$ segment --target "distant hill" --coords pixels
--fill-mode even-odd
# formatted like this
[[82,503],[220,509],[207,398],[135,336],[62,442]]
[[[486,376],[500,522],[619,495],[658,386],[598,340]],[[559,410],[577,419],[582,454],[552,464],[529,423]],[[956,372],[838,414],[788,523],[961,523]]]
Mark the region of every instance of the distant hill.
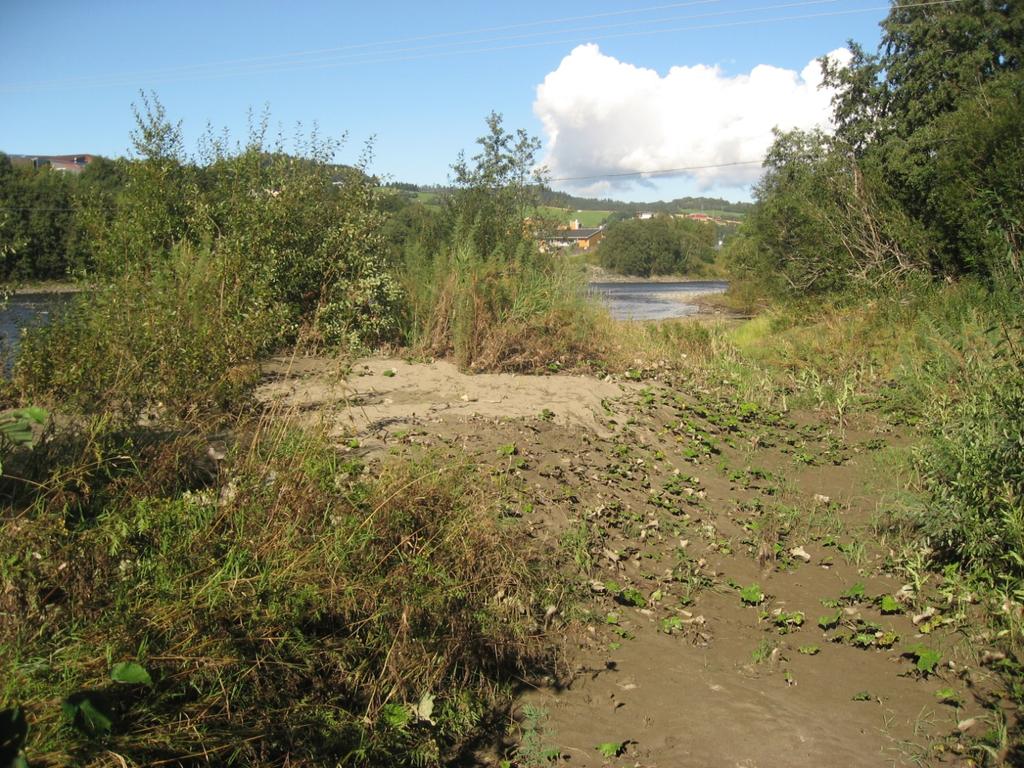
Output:
[[[716,216],[740,219],[753,208],[753,203],[728,201],[720,198],[704,197],[683,197],[668,201],[644,202],[623,201],[605,198],[600,199],[580,197],[543,188],[541,192],[541,205],[553,209],[563,209],[571,211],[593,211],[608,214],[634,214],[640,212],[667,213],[692,212],[706,212]],[[446,192],[449,188],[433,185],[418,185],[394,181],[387,186],[406,193],[412,198],[429,205],[437,199],[440,193]]]

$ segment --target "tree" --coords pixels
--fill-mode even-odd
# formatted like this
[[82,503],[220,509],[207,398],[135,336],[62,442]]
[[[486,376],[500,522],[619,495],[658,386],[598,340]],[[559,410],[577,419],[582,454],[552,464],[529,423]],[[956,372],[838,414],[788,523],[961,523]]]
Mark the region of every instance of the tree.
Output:
[[[833,101],[838,142],[852,149],[857,158],[866,158],[880,167],[888,185],[906,213],[930,230],[935,242],[934,272],[949,274],[992,271],[992,255],[982,256],[976,249],[991,250],[987,237],[962,238],[963,226],[982,210],[995,211],[1013,203],[1014,195],[960,183],[936,161],[949,155],[951,132],[978,129],[978,140],[987,141],[985,129],[954,116],[970,113],[988,122],[1006,120],[1004,132],[1013,133],[1013,122],[1020,122],[1019,102],[999,96],[987,107],[976,102],[984,93],[1006,93],[1021,82],[1024,59],[1024,4],[1002,0],[963,0],[954,4],[893,5],[883,24],[883,36],[878,52],[871,56],[852,43],[853,59],[848,68],[824,61],[825,83],[838,91]],[[976,157],[971,145],[959,145],[978,162],[995,169],[994,152],[1005,154],[1005,148],[991,143],[988,157]],[[955,196],[964,196],[962,205],[953,205]],[[939,197],[945,201],[940,210],[935,207]]]
[[846,68],[824,59],[825,84],[837,89],[834,103],[839,138],[862,151],[868,143],[880,144],[892,138],[908,140],[941,115],[953,111],[985,83],[1009,72],[1019,72],[1024,61],[1024,5],[1007,0],[962,0],[954,4],[900,5],[895,2],[882,25],[883,35],[877,55],[868,54],[851,40],[852,61]]
[[512,134],[504,129],[502,115],[492,111],[486,119],[488,133],[476,140],[482,149],[469,162],[461,152],[452,167],[456,191],[449,201],[456,228],[471,232],[478,252],[486,257],[515,252],[526,235],[526,219],[539,202],[539,190],[544,181],[545,169],[537,167],[536,158],[541,146],[540,141],[520,128]]
[[68,251],[76,226],[73,199],[78,180],[72,175],[53,171],[47,166],[36,168],[29,166],[14,167],[5,155],[0,160],[0,250],[4,255],[0,276],[4,279],[52,279],[65,277],[69,267]]
[[682,274],[693,271],[712,259],[715,240],[715,231],[712,225],[686,219],[679,219],[669,215],[660,215],[648,220],[628,219],[611,224],[597,252],[602,266],[618,273],[643,277],[654,275]]

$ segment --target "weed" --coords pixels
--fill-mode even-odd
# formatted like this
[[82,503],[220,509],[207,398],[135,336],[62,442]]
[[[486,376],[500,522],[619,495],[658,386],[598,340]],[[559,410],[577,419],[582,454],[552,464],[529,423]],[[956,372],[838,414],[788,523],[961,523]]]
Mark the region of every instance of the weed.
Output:
[[754,664],[759,664],[763,663],[769,659],[775,650],[776,646],[767,639],[763,639],[751,654],[751,659]]
[[758,584],[752,584],[740,590],[740,597],[742,602],[747,605],[758,605],[766,599],[766,595]]
[[522,768],[543,768],[559,760],[561,751],[556,747],[551,745],[549,740],[554,735],[545,726],[549,714],[545,708],[528,704],[521,707],[520,742],[516,750],[516,764]]

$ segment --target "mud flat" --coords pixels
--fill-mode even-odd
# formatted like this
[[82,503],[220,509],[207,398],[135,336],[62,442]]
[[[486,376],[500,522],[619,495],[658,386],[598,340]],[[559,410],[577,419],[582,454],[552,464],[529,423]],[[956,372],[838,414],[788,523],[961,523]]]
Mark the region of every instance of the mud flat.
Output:
[[431,452],[455,462],[472,462],[502,493],[501,515],[550,547],[552,567],[565,578],[566,593],[552,609],[549,630],[565,647],[565,678],[522,694],[515,709],[516,740],[480,748],[480,764],[614,766],[722,768],[927,765],[953,762],[989,724],[998,686],[982,655],[985,649],[961,632],[973,610],[967,597],[939,591],[940,576],[910,580],[906,552],[886,536],[881,521],[895,492],[890,451],[907,437],[871,415],[854,417],[841,428],[819,413],[770,413],[725,399],[683,378],[630,382],[575,376],[464,376],[449,364],[372,358],[345,370],[325,360],[273,361],[259,396],[307,419],[325,419],[337,436],[371,464]]

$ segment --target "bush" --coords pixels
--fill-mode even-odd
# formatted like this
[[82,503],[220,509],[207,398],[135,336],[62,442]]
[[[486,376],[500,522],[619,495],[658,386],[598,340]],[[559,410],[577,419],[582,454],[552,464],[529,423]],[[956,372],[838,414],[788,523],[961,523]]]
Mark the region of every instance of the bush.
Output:
[[998,355],[992,357],[970,352],[945,388],[946,396],[933,392],[928,424],[930,436],[918,450],[917,462],[927,496],[925,512],[919,520],[920,528],[941,559],[959,562],[969,571],[998,583],[1021,584],[1024,580],[1024,359],[1021,355],[1021,332],[1004,325],[991,333],[999,335],[992,343]]
[[13,379],[24,398],[87,413],[109,413],[132,423],[146,409],[170,419],[210,413],[237,403],[257,373],[251,362],[288,336],[292,320],[285,304],[265,305],[240,282],[227,279],[222,255],[179,246],[171,258],[141,274],[129,271],[107,285],[80,295],[47,326],[35,329],[22,339]]
[[786,299],[839,292],[849,289],[888,289],[912,273],[926,271],[929,265],[930,240],[924,228],[905,213],[894,198],[883,168],[870,161],[855,158],[849,149],[819,133],[791,132],[778,134],[766,158],[767,171],[755,191],[759,203],[741,227],[741,236],[730,244],[729,262],[735,281],[760,287],[763,294]]
[[433,356],[453,356],[461,368],[474,371],[545,372],[580,366],[601,356],[603,345],[598,323],[603,311],[588,297],[582,264],[534,252],[532,243],[523,243],[519,257],[507,262],[481,258],[470,241],[455,244],[450,252],[442,252],[433,265],[434,273],[418,293],[413,285],[408,288],[418,323],[413,332],[413,344],[421,353]]
[[681,274],[699,271],[714,260],[715,228],[709,224],[666,216],[660,216],[647,220],[628,220],[611,224],[598,249],[598,256],[601,266],[618,273],[646,277],[657,275]]
[[124,185],[108,218],[92,218],[90,244],[96,263],[93,290],[78,299],[70,311],[47,328],[34,331],[23,340],[15,377],[25,398],[61,402],[96,413],[109,409],[131,419],[147,407],[176,416],[232,405],[250,380],[251,364],[278,345],[304,339],[358,350],[397,339],[400,291],[388,267],[378,186],[361,168],[339,168],[328,165],[339,144],[312,137],[293,156],[265,143],[266,119],[254,128],[246,147],[230,150],[223,139],[206,138],[202,166],[184,163],[179,127],[169,123],[159,103],[146,101],[134,138],[139,159],[121,162]]

